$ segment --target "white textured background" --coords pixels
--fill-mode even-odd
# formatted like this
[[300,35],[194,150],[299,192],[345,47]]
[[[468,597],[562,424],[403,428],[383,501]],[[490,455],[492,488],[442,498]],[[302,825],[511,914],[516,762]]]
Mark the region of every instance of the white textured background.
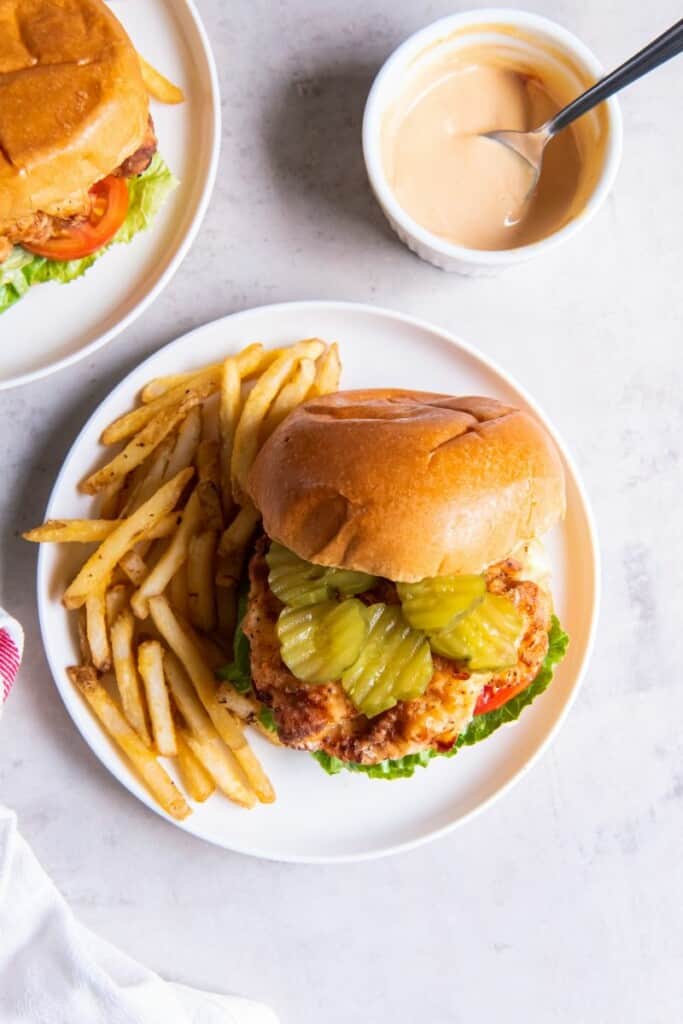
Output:
[[[216,193],[198,242],[168,291],[134,327],[95,358],[53,378],[0,396],[1,599],[27,626],[26,664],[0,727],[0,798],[17,809],[27,838],[84,921],[167,976],[207,987],[241,991],[274,1003],[286,1024],[494,1022],[671,1024],[681,1019],[683,1000],[683,583],[680,487],[683,446],[682,298],[683,57],[624,94],[625,154],[615,192],[596,221],[574,241],[547,258],[486,281],[449,277],[417,261],[388,231],[366,185],[358,140],[364,98],[379,64],[408,33],[462,6],[438,0],[199,0],[219,63],[223,100],[223,151]],[[583,691],[560,737],[542,763],[496,808],[446,840],[393,860],[335,868],[281,866],[226,854],[171,828],[127,794],[87,751],[58,700],[42,651],[34,605],[35,552],[16,533],[40,520],[56,472],[79,427],[103,395],[143,356],[190,327],[240,308],[295,298],[338,298],[374,302],[431,319],[470,340],[513,372],[547,409],[577,456],[597,513],[604,560],[604,603],[598,645]],[[529,6],[566,24],[612,66],[681,16],[678,1],[541,0]]]

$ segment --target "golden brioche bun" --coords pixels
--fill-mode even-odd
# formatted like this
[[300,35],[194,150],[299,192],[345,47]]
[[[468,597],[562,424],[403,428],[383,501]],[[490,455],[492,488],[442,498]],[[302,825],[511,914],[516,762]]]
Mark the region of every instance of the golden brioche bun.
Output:
[[123,27],[102,0],[0,0],[0,225],[43,211],[54,214],[77,204],[77,199],[94,183],[114,170],[141,145],[148,124],[149,106],[136,52]]
[[249,493],[261,513],[267,534],[309,561],[372,573],[397,581],[411,581],[439,575],[476,572],[508,555],[518,543],[542,535],[563,515],[565,504],[564,474],[559,455],[547,432],[531,415],[488,398],[451,396],[400,390],[345,391],[307,402],[295,410],[272,435],[258,454],[249,478]]

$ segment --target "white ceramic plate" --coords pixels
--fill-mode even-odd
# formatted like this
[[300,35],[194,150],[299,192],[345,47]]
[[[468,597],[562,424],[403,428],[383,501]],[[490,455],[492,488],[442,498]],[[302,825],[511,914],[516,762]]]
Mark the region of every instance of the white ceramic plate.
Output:
[[[178,827],[229,849],[272,859],[309,862],[360,859],[396,852],[435,837],[466,821],[506,790],[530,766],[558,728],[576,692],[590,650],[598,603],[598,566],[595,536],[587,501],[575,469],[547,420],[528,396],[510,378],[468,346],[437,328],[398,314],[366,306],[323,302],[302,302],[249,310],[201,327],[157,352],[124,380],[92,416],[75,443],[56,482],[47,511],[48,518],[88,515],[91,501],[77,494],[77,484],[102,458],[97,438],[105,425],[132,405],[137,392],[148,378],[210,363],[256,339],[275,347],[311,335],[339,341],[344,368],[343,387],[397,386],[464,394],[479,393],[531,408],[555,437],[564,452],[568,483],[568,516],[550,538],[557,612],[573,641],[550,689],[511,726],[501,729],[482,744],[460,751],[454,759],[436,759],[411,779],[388,782],[345,773],[329,778],[308,754],[276,749],[255,734],[252,741],[278,791],[277,803],[246,812],[215,795]],[[161,814],[118,754],[67,679],[64,667],[78,659],[74,618],[64,611],[58,599],[82,560],[82,552],[46,545],[41,549],[38,567],[38,599],[43,639],[58,689],[81,735],[109,770],[137,797]]]
[[81,278],[66,285],[51,283],[37,286],[0,317],[0,390],[45,376],[87,356],[123,331],[161,292],[180,265],[199,228],[213,188],[220,145],[220,103],[216,71],[208,39],[192,0],[114,0],[109,4],[144,57],[184,89],[186,102],[174,107],[150,101],[161,154],[181,182],[147,232],[141,233],[128,245],[115,246]]

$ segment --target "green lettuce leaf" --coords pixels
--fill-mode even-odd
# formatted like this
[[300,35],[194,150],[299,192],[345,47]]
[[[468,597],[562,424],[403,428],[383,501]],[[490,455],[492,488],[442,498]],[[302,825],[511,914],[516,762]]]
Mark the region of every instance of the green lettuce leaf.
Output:
[[277,727],[272,709],[264,705],[259,709],[258,718],[263,727],[272,732],[277,732]]
[[366,774],[369,778],[393,779],[411,777],[417,767],[426,767],[435,756],[453,757],[462,746],[470,746],[486,738],[503,725],[518,719],[524,709],[549,687],[555,669],[565,656],[570,638],[563,630],[557,617],[553,616],[549,633],[549,648],[542,666],[533,682],[526,689],[499,708],[475,717],[451,750],[444,752],[432,750],[406,756],[400,759],[388,760],[370,766],[346,762],[319,751],[312,755],[329,775],[334,775],[344,770]]
[[109,245],[89,256],[79,260],[57,261],[34,255],[19,246],[15,246],[10,256],[0,267],[0,314],[6,310],[21,298],[32,285],[52,281],[67,283],[81,276],[114,244],[130,242],[137,233],[147,228],[163,204],[168,195],[177,185],[178,181],[157,152],[153,158],[147,170],[135,178],[127,179],[129,194],[129,208],[125,221]]

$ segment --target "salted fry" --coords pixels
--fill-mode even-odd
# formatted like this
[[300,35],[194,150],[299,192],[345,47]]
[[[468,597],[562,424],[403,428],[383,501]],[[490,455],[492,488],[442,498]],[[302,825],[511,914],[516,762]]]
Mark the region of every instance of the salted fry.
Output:
[[[185,736],[193,751],[223,793],[236,802],[247,807],[255,805],[255,797],[234,754],[223,742],[181,663],[173,654],[166,652],[164,662],[167,682],[175,703],[188,728]],[[191,738],[197,742],[192,744]]]
[[177,763],[182,783],[191,798],[198,802],[204,802],[215,792],[216,786],[212,777],[192,750],[187,740],[187,731],[181,727],[176,727]]
[[202,440],[197,451],[197,467],[199,479],[198,491],[201,508],[202,525],[205,530],[214,530],[220,533],[223,528],[223,512],[221,498],[221,475],[219,455],[220,447],[217,441]]
[[101,437],[102,443],[108,445],[124,441],[139,434],[162,413],[167,414],[171,411],[176,411],[188,402],[196,404],[204,400],[218,389],[217,374],[201,370],[192,381],[169,391],[158,399],[121,416],[106,428]]
[[237,516],[222,535],[219,546],[220,557],[218,585],[227,585],[230,580],[238,581],[241,576],[246,551],[259,519],[259,515],[253,505],[249,504],[241,508]]
[[222,368],[219,407],[219,421],[221,441],[221,487],[224,513],[227,517],[233,508],[234,500],[232,488],[231,467],[234,437],[241,405],[241,380],[239,367],[235,357],[226,358]]
[[145,460],[164,439],[172,431],[184,420],[192,408],[198,404],[199,399],[196,395],[186,398],[180,406],[163,410],[140,431],[119,454],[106,465],[82,482],[80,488],[84,493],[94,494],[108,486],[120,477],[125,475]]
[[341,373],[341,365],[338,346],[336,342],[327,347],[325,351],[316,361],[315,379],[309,393],[308,398],[313,398],[332,393],[338,390]]
[[237,614],[237,597],[235,581],[232,581],[228,586],[219,585],[217,578],[216,596],[216,605],[218,624],[218,631],[222,637],[232,637],[235,631]]
[[79,649],[83,665],[92,665],[92,657],[87,636],[87,628],[86,609],[83,607],[78,610],[77,631],[78,635]]
[[159,521],[173,509],[195,471],[189,467],[160,488],[158,492],[110,534],[84,565],[65,593],[63,602],[68,609],[84,605],[88,593],[97,588],[104,588],[115,566],[136,543],[146,538]]
[[157,629],[163,638],[182,663],[192,682],[200,699],[222,739],[237,753],[238,749],[246,745],[246,740],[238,723],[230,712],[219,704],[215,695],[216,683],[213,673],[205,661],[199,648],[183,629],[165,597],[158,596],[150,599],[149,604],[152,618]]
[[188,605],[188,613],[191,624],[207,633],[212,631],[216,624],[216,610],[214,586],[214,561],[216,553],[217,539],[216,531],[208,530],[191,537],[187,565]]
[[119,584],[109,588],[105,597],[106,619],[109,629],[124,609],[128,602],[130,594],[130,588],[125,584]]
[[[70,520],[51,520],[21,535],[26,540],[38,543],[50,542],[59,543],[86,543],[101,542],[126,521],[122,519],[72,519]],[[169,513],[160,520],[149,533],[149,539],[161,539],[168,536],[177,527],[178,519],[177,514]]]
[[167,590],[170,602],[177,613],[184,618],[187,618],[188,604],[187,569],[187,563],[183,563],[173,576]]
[[141,476],[129,493],[121,514],[124,517],[130,515],[155,493],[158,487],[173,474],[166,475],[170,459],[175,447],[176,441],[174,436],[171,432],[158,446],[145,462],[140,465],[136,471]]
[[96,670],[86,666],[67,668],[69,677],[85,698],[106,731],[128,758],[137,772],[161,807],[171,816],[179,820],[186,818],[191,812],[190,807],[165,770],[150,750],[143,743],[127,721],[114,701],[98,681]]
[[202,406],[202,433],[201,431],[202,443],[207,442],[218,443],[219,439],[218,408],[218,401],[213,396],[205,401]]
[[107,630],[105,603],[105,595],[103,590],[95,590],[88,595],[85,606],[86,614],[86,628],[88,644],[94,666],[101,672],[107,672],[111,666],[111,652]]
[[165,104],[173,105],[182,103],[185,97],[183,91],[150,64],[138,53],[138,57],[143,81],[146,89],[151,97]]
[[125,608],[111,625],[111,642],[115,676],[124,714],[126,718],[142,741],[147,745],[151,745],[151,739],[147,723],[145,708],[143,703],[139,677],[133,652],[134,619],[129,609]]
[[[199,374],[205,374],[207,378],[216,377],[217,387],[224,362],[218,362],[202,368],[153,379],[142,389],[141,398],[143,403],[148,404],[165,395],[172,390],[187,385],[195,380]],[[238,361],[238,367],[241,378],[246,379],[263,370],[282,353],[281,349],[265,350],[261,343],[252,343],[239,352],[234,358]]]
[[131,599],[131,606],[136,616],[143,619],[149,614],[148,602],[149,598],[163,593],[171,579],[187,559],[191,539],[198,529],[200,520],[200,506],[196,488],[190,497],[183,513],[181,523],[155,567],[146,577]]
[[201,414],[199,408],[194,407],[178,430],[174,448],[169,460],[165,473],[165,480],[170,479],[179,472],[187,468],[193,463],[201,435]]
[[140,553],[135,550],[130,550],[124,555],[119,562],[119,566],[123,571],[130,582],[139,587],[148,575],[148,569],[146,564]]
[[127,498],[127,490],[128,478],[125,477],[118,480],[107,488],[100,492],[99,515],[101,519],[116,519],[118,516]]
[[285,383],[273,402],[264,421],[260,437],[261,444],[263,443],[292,410],[305,400],[314,381],[316,373],[316,363],[311,359],[302,359],[293,372],[289,380]]
[[154,742],[159,753],[165,756],[173,756],[177,753],[176,734],[164,675],[163,660],[163,649],[158,641],[150,640],[140,644],[138,648],[138,670],[143,681]]
[[265,417],[273,401],[295,366],[302,359],[316,359],[322,352],[325,346],[317,338],[297,343],[287,350],[269,366],[256,383],[246,400],[235,431],[231,464],[232,489],[235,496],[239,499],[247,493],[247,476],[258,450],[260,429]]
[[203,659],[197,646],[181,628],[170,606],[163,596],[150,599],[150,610],[156,627],[183,665],[191,680],[199,697],[221,738],[233,751],[249,782],[261,802],[272,802],[275,798],[273,787],[246,741],[239,722],[233,714],[217,700],[215,679],[211,670]]

